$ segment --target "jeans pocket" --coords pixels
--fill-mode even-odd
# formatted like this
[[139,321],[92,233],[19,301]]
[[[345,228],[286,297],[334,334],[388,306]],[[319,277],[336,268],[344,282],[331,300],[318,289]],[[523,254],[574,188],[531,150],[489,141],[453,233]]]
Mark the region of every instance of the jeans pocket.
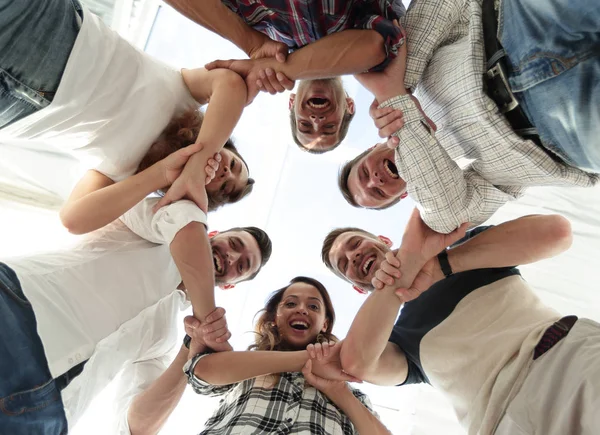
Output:
[[42,410],[53,404],[61,399],[60,392],[57,390],[54,379],[50,379],[49,381],[42,385],[29,390],[13,394],[4,398],[0,399],[0,412],[8,416],[17,416]]
[[[5,294],[20,305],[24,307],[31,307],[31,304],[24,294],[17,276],[15,272],[3,263],[0,263],[0,292]],[[2,297],[1,293],[0,297]]]

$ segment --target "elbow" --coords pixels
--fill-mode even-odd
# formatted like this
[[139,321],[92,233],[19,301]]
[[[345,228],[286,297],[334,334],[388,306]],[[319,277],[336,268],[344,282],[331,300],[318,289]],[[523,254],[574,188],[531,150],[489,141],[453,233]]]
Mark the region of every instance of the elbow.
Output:
[[212,359],[210,355],[208,355],[200,359],[196,364],[194,371],[194,376],[209,384],[214,385],[224,385],[228,384],[222,375],[225,375],[224,371],[219,369],[216,365]]
[[564,252],[571,247],[573,240],[571,224],[569,220],[559,215],[550,215],[545,217],[547,228],[546,233],[550,239],[549,241],[555,248],[557,252],[556,253]]
[[85,224],[78,219],[63,208],[60,210],[59,215],[62,224],[71,234],[78,235],[84,234],[90,232],[90,230],[86,228]]

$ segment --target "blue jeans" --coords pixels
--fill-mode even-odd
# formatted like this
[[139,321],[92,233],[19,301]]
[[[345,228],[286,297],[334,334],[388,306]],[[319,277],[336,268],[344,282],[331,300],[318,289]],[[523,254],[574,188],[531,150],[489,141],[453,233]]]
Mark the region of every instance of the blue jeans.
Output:
[[81,7],[78,0],[0,0],[0,129],[49,105],[57,90],[64,70],[81,25]]
[[509,82],[516,97],[532,123],[537,129],[543,144],[569,164],[591,172],[600,172],[600,5],[597,0],[502,0],[499,24],[499,38],[509,57]]
[[15,435],[66,435],[68,428],[61,395],[54,380],[51,376],[41,340],[37,332],[37,322],[31,305],[24,295],[16,274],[4,264],[0,262],[0,332],[2,336],[0,343],[0,434]]

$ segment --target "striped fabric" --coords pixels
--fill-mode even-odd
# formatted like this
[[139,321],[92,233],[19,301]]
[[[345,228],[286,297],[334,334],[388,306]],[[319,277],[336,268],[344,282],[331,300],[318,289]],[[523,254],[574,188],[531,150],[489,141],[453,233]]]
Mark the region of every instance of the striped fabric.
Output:
[[[211,385],[193,375],[195,364],[202,356],[197,356],[188,369],[189,383],[197,394],[223,397],[216,412],[206,423],[201,435],[266,434],[270,433],[285,434],[320,435],[351,435],[357,433],[348,417],[339,410],[328,398],[315,388],[305,383],[302,373],[283,373],[278,376],[263,376],[251,379],[235,384],[220,386]],[[368,397],[357,389],[350,388],[354,395],[374,414]]]
[[435,134],[428,129],[414,103],[407,97],[397,97],[381,103],[381,107],[393,107],[404,111],[404,127],[394,134],[401,140],[396,152],[396,161],[400,175],[407,182],[408,192],[420,206],[424,221],[435,231],[449,233],[466,221],[476,226],[485,221],[503,204],[522,195],[527,187],[547,185],[566,186],[591,186],[598,181],[598,175],[587,173],[565,164],[548,151],[516,135],[504,117],[483,90],[483,77],[485,66],[481,18],[481,0],[412,0],[404,21],[408,43],[408,55],[404,87],[414,90],[425,112],[437,124],[438,130]]
[[405,13],[405,8],[400,0],[293,0],[222,0],[222,3],[239,16],[250,26],[277,41],[285,43],[291,49],[297,49],[328,35],[348,29],[373,29],[382,35],[387,55],[386,60],[372,70],[381,70],[397,55],[397,51],[404,41],[401,31],[393,25],[392,20],[401,18]]

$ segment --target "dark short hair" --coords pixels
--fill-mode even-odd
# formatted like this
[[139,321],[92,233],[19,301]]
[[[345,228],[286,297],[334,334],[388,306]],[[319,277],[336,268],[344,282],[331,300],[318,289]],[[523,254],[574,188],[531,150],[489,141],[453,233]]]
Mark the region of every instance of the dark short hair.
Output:
[[338,273],[331,263],[329,258],[330,252],[335,241],[339,236],[347,232],[356,232],[361,233],[372,238],[377,239],[375,235],[369,232],[359,228],[353,227],[345,227],[341,228],[335,229],[328,233],[323,242],[321,257],[324,264],[335,274],[346,280],[346,277]]
[[[374,148],[369,148],[341,166],[338,176],[338,186],[345,200],[354,207],[361,208],[367,208],[357,204],[349,190],[348,182],[349,176],[352,169],[361,159],[369,154]],[[398,203],[402,199],[399,197],[385,206],[369,208],[375,210],[384,210]]]
[[306,148],[304,144],[301,143],[297,136],[297,126],[293,108],[290,112],[290,121],[292,137],[297,146],[304,151],[314,154],[320,154],[331,151],[338,147],[345,138],[347,134],[350,124],[355,114],[356,113],[350,113],[346,111],[340,125],[338,136],[339,140],[331,147],[327,149],[312,149]]
[[261,257],[261,262],[260,266],[256,272],[247,279],[248,280],[255,278],[262,268],[269,260],[272,253],[272,242],[267,233],[263,230],[257,227],[251,226],[246,227],[237,227],[231,228],[223,233],[231,231],[244,231],[250,234],[256,241],[258,245],[260,251]]

